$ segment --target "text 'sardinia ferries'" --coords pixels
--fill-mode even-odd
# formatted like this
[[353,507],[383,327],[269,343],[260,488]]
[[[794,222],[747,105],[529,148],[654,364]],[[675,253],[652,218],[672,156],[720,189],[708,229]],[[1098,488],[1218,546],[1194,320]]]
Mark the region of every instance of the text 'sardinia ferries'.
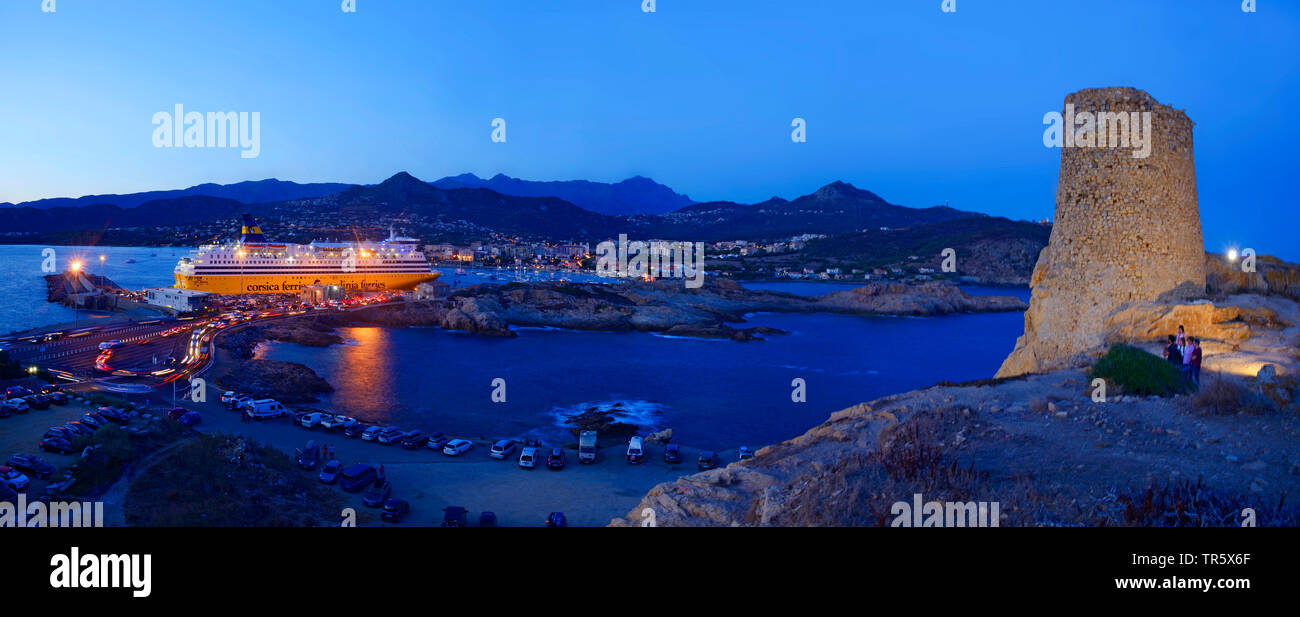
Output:
[[441,273],[432,271],[423,253],[418,250],[415,239],[390,235],[389,239],[379,242],[333,243],[313,242],[307,245],[267,242],[253,217],[244,214],[241,241],[220,245],[203,245],[179,262],[175,269],[175,287],[219,294],[260,293],[298,293],[304,286],[316,284],[338,285],[347,290],[413,289],[418,284],[436,279]]

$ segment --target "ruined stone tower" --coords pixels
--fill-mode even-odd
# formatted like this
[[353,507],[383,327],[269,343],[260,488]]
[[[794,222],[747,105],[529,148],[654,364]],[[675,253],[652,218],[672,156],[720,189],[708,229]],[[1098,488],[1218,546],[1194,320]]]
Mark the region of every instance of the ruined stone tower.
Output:
[[[1049,242],[1041,253],[1033,273],[1031,304],[1025,315],[1025,330],[996,376],[1005,377],[1077,364],[1084,354],[1101,348],[1103,321],[1110,312],[1129,301],[1148,301],[1186,281],[1203,289],[1206,281],[1204,250],[1197,197],[1193,153],[1193,124],[1183,112],[1158,103],[1148,93],[1130,87],[1081,90],[1065,97],[1065,131],[1075,131],[1062,147],[1054,223]],[[1115,130],[1123,125],[1113,112],[1120,112],[1136,121],[1149,111],[1150,127],[1148,157],[1135,156],[1134,140],[1117,140]],[[1109,123],[1088,126],[1104,112]],[[1128,128],[1130,132],[1140,127],[1135,121]]]

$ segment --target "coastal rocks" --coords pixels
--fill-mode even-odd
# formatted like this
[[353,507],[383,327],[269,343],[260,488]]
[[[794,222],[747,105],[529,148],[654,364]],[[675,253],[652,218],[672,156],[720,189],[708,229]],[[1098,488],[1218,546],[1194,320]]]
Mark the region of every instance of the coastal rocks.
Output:
[[[1031,280],[1032,298],[1025,319],[1025,330],[996,376],[1006,377],[1047,370],[1076,362],[1077,355],[1103,345],[1105,316],[1126,303],[1156,300],[1162,294],[1185,283],[1202,290],[1206,283],[1206,266],[1197,199],[1192,144],[1192,123],[1183,112],[1158,103],[1148,93],[1130,88],[1085,89],[1066,96],[1067,111],[1096,113],[1134,112],[1151,114],[1150,134],[1144,136],[1151,149],[1147,157],[1134,156],[1134,147],[1062,147],[1055,220],[1048,246],[1041,252]],[[1106,136],[1100,128],[1087,138]]]
[[646,437],[646,442],[653,444],[665,444],[671,442],[673,435],[673,430],[669,428],[656,432],[652,433]]
[[746,315],[757,312],[828,312],[858,314],[932,315],[965,312],[1025,310],[1025,303],[1013,297],[969,296],[955,286],[937,283],[917,285],[877,284],[812,298],[759,290],[749,290],[730,280],[711,280],[701,289],[687,289],[678,280],[628,281],[618,284],[572,283],[542,283],[478,286],[460,291],[445,300],[410,302],[372,307],[356,312],[356,320],[389,325],[428,325],[494,336],[516,336],[509,326],[562,328],[575,330],[660,332],[668,335],[753,341],[785,332],[772,328],[738,328],[727,324],[742,321]]
[[1184,326],[1187,333],[1196,337],[1235,345],[1251,337],[1252,329],[1249,322],[1266,323],[1275,319],[1277,315],[1265,308],[1244,308],[1232,305],[1217,305],[1208,301],[1200,301],[1193,304],[1162,304],[1151,302],[1142,302],[1126,304],[1105,317],[1103,339],[1105,343],[1163,342],[1169,334],[1176,333],[1179,326]]
[[1018,298],[1006,296],[971,296],[955,286],[934,282],[915,285],[896,283],[873,284],[823,295],[817,299],[816,306],[826,311],[865,314],[918,315],[939,315],[963,312],[986,312],[1023,311],[1029,306]]
[[[621,402],[606,406],[592,406],[576,414],[568,416],[564,421],[574,435],[578,435],[583,431],[596,431],[601,438],[615,438],[624,439],[637,434],[640,429],[637,425],[623,421],[625,411]],[[668,434],[671,438],[671,429]]]
[[1209,293],[1222,294],[1257,293],[1285,296],[1300,301],[1300,265],[1289,263],[1268,255],[1257,255],[1254,272],[1243,272],[1241,259],[1229,260],[1225,255],[1206,253],[1205,260],[1207,277],[1206,286]]
[[240,328],[226,333],[217,339],[217,346],[227,350],[234,358],[249,359],[253,357],[256,346],[263,341],[272,340],[314,347],[327,347],[331,345],[342,343],[344,339],[333,331],[336,325],[327,319],[309,318],[301,318],[276,321],[265,325],[254,325]]
[[309,403],[317,401],[317,395],[334,391],[332,386],[308,367],[298,363],[258,359],[233,361],[215,380],[225,388],[237,390],[254,398],[274,398],[285,404]]

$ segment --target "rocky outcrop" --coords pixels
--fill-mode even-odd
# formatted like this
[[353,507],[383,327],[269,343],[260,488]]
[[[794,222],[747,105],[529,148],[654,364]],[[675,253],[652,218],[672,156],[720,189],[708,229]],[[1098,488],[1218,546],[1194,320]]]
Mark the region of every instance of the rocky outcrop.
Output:
[[843,312],[860,314],[923,315],[941,315],[968,312],[1024,311],[1028,305],[1018,298],[1006,296],[971,296],[955,286],[932,282],[916,285],[893,283],[871,285],[832,293],[819,297],[815,303],[818,308],[831,312]]
[[343,342],[343,338],[333,331],[341,323],[333,319],[314,316],[274,321],[263,325],[249,325],[225,333],[217,339],[217,346],[229,351],[234,358],[249,359],[253,357],[256,346],[263,341],[270,340],[286,342],[315,347],[325,347]]
[[498,336],[515,336],[510,326],[563,328],[577,330],[658,332],[670,335],[750,341],[781,331],[770,328],[739,328],[728,324],[744,321],[745,315],[757,312],[829,312],[855,314],[936,315],[960,312],[1008,311],[1025,310],[1025,302],[1013,297],[972,296],[951,285],[936,282],[916,285],[894,283],[869,285],[812,298],[770,291],[748,290],[732,280],[711,280],[701,289],[686,289],[679,281],[628,281],[616,285],[587,283],[545,283],[479,286],[459,292],[444,300],[411,302],[371,307],[352,313],[358,321],[388,325],[425,325]]
[[[922,493],[926,502],[999,501],[1001,526],[1050,525],[1238,525],[1240,509],[1263,499],[1278,518],[1269,524],[1300,524],[1300,511],[1280,509],[1279,495],[1300,489],[1300,461],[1293,448],[1300,421],[1296,406],[1297,382],[1275,367],[1248,373],[1208,369],[1202,377],[1208,385],[1222,378],[1265,393],[1278,407],[1256,414],[1207,415],[1198,396],[1154,397],[1122,396],[1099,403],[1091,399],[1086,371],[1069,369],[974,385],[945,385],[881,398],[833,413],[827,421],[790,440],[759,449],[753,458],[657,485],[625,517],[612,520],[611,526],[639,526],[651,508],[658,526],[887,526],[897,524],[892,506]],[[1185,508],[1197,511],[1196,518],[1169,520],[1164,511],[1143,513],[1145,500],[1185,488],[1199,476],[1206,484],[1190,485],[1191,493],[1213,497]]]
[[318,394],[333,392],[332,386],[308,367],[298,363],[258,359],[233,361],[218,374],[216,381],[225,388],[233,389],[255,398],[273,398],[288,404],[316,402]]
[[1062,148],[1054,224],[1048,246],[1041,252],[1031,280],[1032,294],[1023,334],[997,374],[999,378],[1041,371],[1069,364],[1078,355],[1103,344],[1105,316],[1128,302],[1151,301],[1183,283],[1203,290],[1206,282],[1205,260],[1196,191],[1191,122],[1183,112],[1160,104],[1144,91],[1128,88],[1085,89],[1066,96],[1066,131],[1076,131],[1071,114],[1129,112],[1150,113],[1149,157],[1135,156],[1137,148],[1096,146],[1095,138],[1110,137],[1109,129],[1096,128],[1090,135],[1080,127],[1075,146]]
[[1226,255],[1206,253],[1207,291],[1212,294],[1232,294],[1253,293],[1284,296],[1293,299],[1300,300],[1300,265],[1289,263],[1268,255],[1260,255],[1256,257],[1253,272],[1243,271],[1243,259],[1229,260]]

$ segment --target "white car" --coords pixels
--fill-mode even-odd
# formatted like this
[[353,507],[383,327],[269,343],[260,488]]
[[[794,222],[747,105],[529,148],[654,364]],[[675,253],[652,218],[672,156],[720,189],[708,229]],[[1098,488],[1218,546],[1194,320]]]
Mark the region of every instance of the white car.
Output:
[[323,426],[323,421],[328,418],[332,419],[332,417],[327,414],[319,412],[312,412],[302,417],[301,424],[303,428],[311,429]]
[[320,423],[320,428],[327,430],[342,430],[357,422],[355,419],[344,415],[337,415],[335,416],[326,416]]
[[516,451],[516,443],[510,440],[503,439],[496,442],[491,446],[490,455],[493,459],[503,460]]
[[20,491],[26,489],[30,483],[30,479],[24,474],[8,466],[0,466],[0,482],[7,484],[15,491]]
[[443,449],[443,454],[450,456],[457,456],[470,450],[473,446],[473,442],[463,439],[452,439]]
[[380,425],[375,425],[370,427],[369,427],[362,432],[361,439],[365,441],[375,441],[380,433],[388,428]]
[[524,447],[518,460],[518,464],[521,468],[530,469],[535,468],[537,463],[537,448],[533,447]]

